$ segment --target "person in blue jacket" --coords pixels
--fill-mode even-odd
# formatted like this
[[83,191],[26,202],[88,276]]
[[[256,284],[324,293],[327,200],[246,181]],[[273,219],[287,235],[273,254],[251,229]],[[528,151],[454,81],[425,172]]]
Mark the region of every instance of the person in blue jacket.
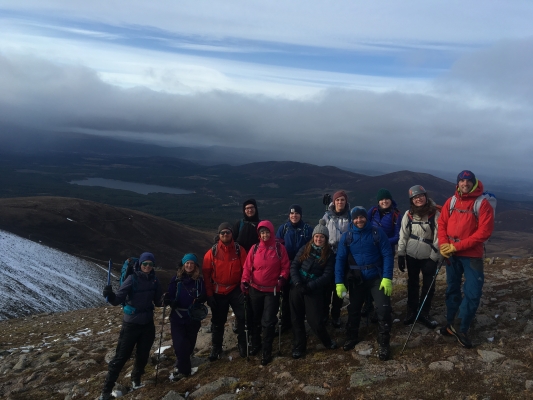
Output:
[[191,362],[190,358],[195,347],[198,333],[201,325],[201,321],[191,319],[188,312],[188,308],[194,303],[204,303],[207,299],[204,281],[201,274],[197,256],[192,253],[187,253],[182,259],[176,275],[172,278],[164,299],[165,305],[169,305],[171,309],[170,317],[170,323],[173,346],[176,357],[176,361],[173,373],[174,381],[191,375]]
[[[391,311],[390,298],[392,291],[392,285],[394,258],[387,236],[384,231],[373,226],[368,219],[366,210],[362,207],[356,207],[351,210],[352,221],[348,231],[342,235],[337,251],[335,270],[336,293],[340,299],[349,291],[350,297],[350,303],[348,307],[348,325],[346,340],[343,347],[345,351],[352,350],[359,341],[358,336],[362,305],[368,293],[372,294],[376,305],[378,320],[378,340],[379,348],[378,353],[380,360],[385,361],[390,357],[390,349]],[[345,267],[348,263],[349,267],[346,278],[348,288],[344,285],[345,279]]]
[[[290,263],[292,262],[299,250],[309,242],[312,238],[313,228],[303,221],[302,216],[303,212],[301,206],[297,204],[292,204],[289,209],[289,216],[287,221],[279,227],[276,233],[276,238],[282,240],[288,255]],[[283,294],[281,308],[282,308],[280,325],[282,333],[287,331],[291,328],[292,324],[290,304],[290,282],[283,289]]]
[[[402,217],[396,203],[393,199],[389,190],[383,188],[378,191],[377,196],[378,205],[368,210],[367,217],[372,223],[376,227],[383,229],[387,236],[394,256],[396,251],[396,245],[398,244],[400,235],[401,221]],[[374,309],[372,296],[370,293],[365,302],[362,312],[362,316],[366,316],[372,313]],[[375,314],[371,316],[372,322],[377,322]]]

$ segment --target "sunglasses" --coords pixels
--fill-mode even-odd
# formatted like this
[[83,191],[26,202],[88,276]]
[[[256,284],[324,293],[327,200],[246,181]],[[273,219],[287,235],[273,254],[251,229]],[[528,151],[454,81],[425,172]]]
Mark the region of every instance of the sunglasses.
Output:
[[146,267],[147,266],[153,267],[153,262],[149,261],[145,261],[144,263],[143,261],[141,265]]
[[222,235],[230,235],[232,232],[229,230],[222,230],[224,231],[220,231],[219,234]]

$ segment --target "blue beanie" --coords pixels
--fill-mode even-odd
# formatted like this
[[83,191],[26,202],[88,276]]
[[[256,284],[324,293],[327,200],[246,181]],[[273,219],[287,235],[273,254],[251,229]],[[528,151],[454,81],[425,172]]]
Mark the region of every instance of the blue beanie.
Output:
[[459,181],[464,179],[472,181],[473,184],[476,184],[476,178],[473,172],[472,172],[468,170],[464,170],[460,172],[457,177],[457,183],[459,183]]
[[366,219],[367,215],[367,212],[365,208],[361,206],[355,206],[351,211],[351,218],[352,220],[359,216],[364,216]]
[[193,253],[188,253],[186,254],[185,254],[181,261],[183,265],[188,261],[192,261],[196,264],[198,264],[198,260],[196,255]]
[[152,261],[155,265],[155,258],[153,254],[149,252],[145,252],[143,253],[142,253],[139,259],[139,264],[140,264],[145,261]]

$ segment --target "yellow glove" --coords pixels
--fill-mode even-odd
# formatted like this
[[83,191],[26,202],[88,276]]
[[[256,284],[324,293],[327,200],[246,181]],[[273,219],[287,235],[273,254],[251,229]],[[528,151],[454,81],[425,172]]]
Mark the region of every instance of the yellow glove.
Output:
[[383,289],[385,295],[390,297],[392,293],[392,280],[387,278],[382,278],[381,284],[380,285],[379,290]]
[[456,248],[451,244],[445,243],[440,246],[440,252],[443,257],[448,258],[453,255],[454,252],[456,252]]
[[344,284],[340,283],[342,284],[336,284],[336,293],[338,297],[342,299],[346,294],[347,290]]

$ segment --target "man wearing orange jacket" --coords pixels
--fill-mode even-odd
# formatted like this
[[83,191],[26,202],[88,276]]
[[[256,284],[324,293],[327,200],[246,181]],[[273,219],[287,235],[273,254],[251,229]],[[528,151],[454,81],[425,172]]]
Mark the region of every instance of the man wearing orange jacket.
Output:
[[[446,267],[447,279],[446,299],[447,315],[447,325],[439,331],[444,335],[456,337],[460,344],[466,348],[471,348],[472,344],[467,334],[480,302],[484,280],[483,262],[484,242],[491,236],[494,226],[494,211],[488,200],[483,199],[480,204],[477,213],[474,207],[477,199],[483,194],[483,185],[471,171],[465,170],[458,174],[455,194],[447,200],[442,209],[438,222],[438,241],[440,245],[440,253],[450,260]],[[461,320],[458,331],[454,325],[457,311]],[[463,274],[465,279],[463,288],[464,298],[461,294],[461,283]]]
[[203,264],[203,275],[205,283],[208,304],[211,309],[212,315],[212,349],[208,358],[211,362],[219,359],[222,352],[222,347],[225,325],[230,305],[237,319],[237,334],[239,354],[243,358],[247,356],[247,346],[244,328],[244,297],[240,289],[240,285],[243,268],[247,255],[246,250],[233,240],[232,224],[225,222],[218,227],[218,242],[205,253]]

